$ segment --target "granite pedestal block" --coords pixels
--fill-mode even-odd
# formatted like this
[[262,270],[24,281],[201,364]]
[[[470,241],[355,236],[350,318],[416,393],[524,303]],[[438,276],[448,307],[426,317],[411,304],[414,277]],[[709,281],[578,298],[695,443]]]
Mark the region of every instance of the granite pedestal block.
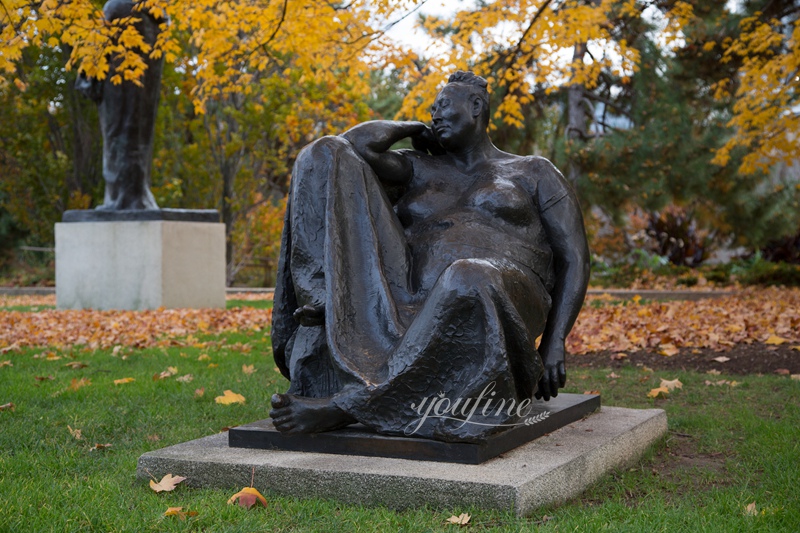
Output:
[[219,488],[236,491],[251,484],[264,493],[274,493],[303,498],[318,497],[367,506],[381,505],[397,509],[426,507],[457,511],[468,507],[507,510],[519,515],[529,514],[540,506],[561,502],[577,495],[610,471],[636,462],[647,449],[663,437],[668,429],[664,410],[603,407],[598,412],[478,465],[448,463],[379,457],[238,448],[228,447],[228,434],[221,433],[146,453],[139,458],[136,476],[144,480],[161,477],[168,473],[185,477],[187,486]]
[[215,222],[160,220],[114,220],[91,222],[56,223],[56,296],[58,309],[114,309],[139,310],[164,308],[225,308],[225,224]]

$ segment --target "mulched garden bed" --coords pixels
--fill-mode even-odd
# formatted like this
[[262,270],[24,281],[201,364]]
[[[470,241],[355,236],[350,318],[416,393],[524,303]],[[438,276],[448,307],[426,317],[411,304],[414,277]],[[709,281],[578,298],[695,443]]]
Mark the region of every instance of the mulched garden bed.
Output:
[[[616,369],[628,366],[646,366],[656,370],[680,370],[704,372],[716,370],[724,374],[744,375],[749,374],[800,374],[800,352],[791,345],[772,346],[759,343],[737,344],[728,351],[720,352],[704,349],[681,349],[679,354],[667,357],[654,351],[643,351],[628,353],[626,358],[614,359],[618,352],[605,351],[569,356],[567,362],[568,369],[585,368],[607,368]],[[720,357],[726,357],[730,359],[724,362],[714,361]]]

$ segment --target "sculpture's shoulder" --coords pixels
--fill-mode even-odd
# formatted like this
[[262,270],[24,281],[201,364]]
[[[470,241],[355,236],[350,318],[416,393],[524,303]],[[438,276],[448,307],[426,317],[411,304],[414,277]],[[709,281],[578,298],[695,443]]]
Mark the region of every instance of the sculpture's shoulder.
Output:
[[534,192],[533,196],[537,199],[541,211],[545,211],[561,200],[575,194],[570,185],[563,175],[553,163],[544,157],[532,155],[533,156],[518,156],[518,163],[523,170],[526,180],[529,180],[529,185]]
[[563,179],[563,175],[551,161],[543,157],[535,155],[529,155],[527,156],[514,156],[520,166],[524,169],[527,174],[538,181],[544,179],[544,180]]

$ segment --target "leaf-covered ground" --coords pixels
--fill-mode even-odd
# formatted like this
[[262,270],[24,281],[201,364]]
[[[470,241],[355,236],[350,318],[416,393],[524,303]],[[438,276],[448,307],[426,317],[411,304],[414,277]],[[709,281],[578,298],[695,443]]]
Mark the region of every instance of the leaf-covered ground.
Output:
[[[616,301],[601,297],[589,298],[568,340],[569,352],[577,355],[605,351],[628,354],[648,350],[670,357],[686,350],[707,350],[725,352],[736,346],[757,343],[787,347],[800,345],[800,289],[750,288],[726,297],[693,301]],[[41,297],[0,297],[0,309],[11,309],[0,314],[0,347],[70,346],[83,345],[93,349],[120,346],[146,347],[174,343],[174,338],[195,332],[215,334],[227,332],[268,329],[271,317],[271,308],[235,307],[225,310],[162,310],[138,312],[122,311],[67,311],[54,309],[54,296]],[[271,298],[267,295],[236,295],[237,299]]]

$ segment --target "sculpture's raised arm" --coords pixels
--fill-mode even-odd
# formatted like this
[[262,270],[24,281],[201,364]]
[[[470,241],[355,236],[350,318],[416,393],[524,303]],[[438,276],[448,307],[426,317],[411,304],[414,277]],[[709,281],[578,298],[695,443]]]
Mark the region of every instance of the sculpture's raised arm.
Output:
[[422,134],[428,127],[421,122],[381,121],[363,122],[341,135],[350,142],[358,153],[373,169],[381,181],[388,185],[404,185],[408,183],[412,175],[411,163],[399,153],[389,150],[395,143],[405,138],[413,137]]

